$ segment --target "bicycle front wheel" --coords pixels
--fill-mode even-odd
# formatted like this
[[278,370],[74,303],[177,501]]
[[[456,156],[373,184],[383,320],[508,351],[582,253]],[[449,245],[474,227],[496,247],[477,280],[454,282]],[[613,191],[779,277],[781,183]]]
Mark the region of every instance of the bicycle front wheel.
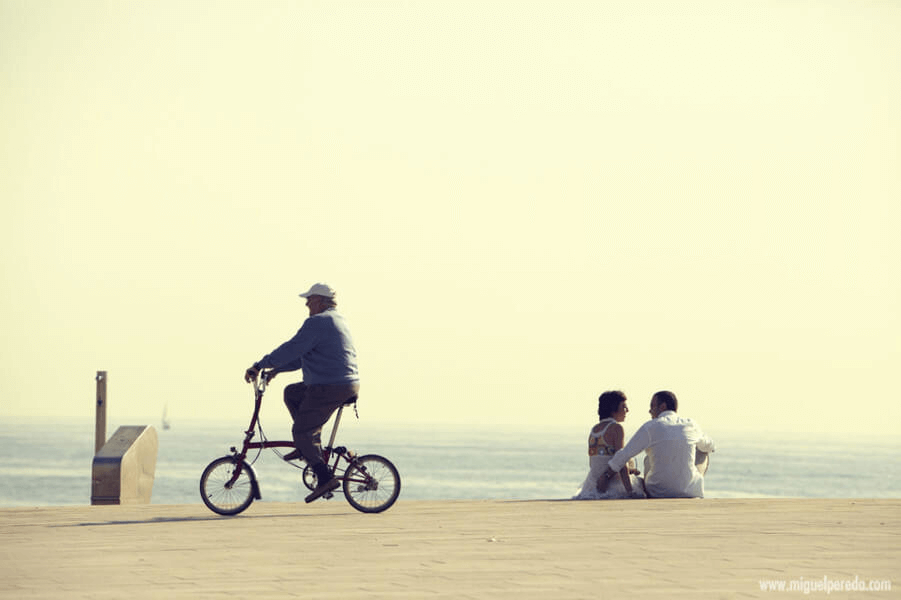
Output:
[[203,472],[200,481],[200,495],[205,505],[214,512],[225,516],[235,515],[245,510],[254,501],[254,481],[251,468],[243,461],[241,465],[241,471],[237,478],[232,484],[228,485],[238,467],[238,463],[234,457],[224,456],[211,462]]
[[359,457],[349,465],[343,477],[343,492],[348,502],[357,510],[367,513],[376,513],[384,511],[394,504],[400,493],[401,483],[398,471],[394,465],[387,459],[377,455],[372,454]]

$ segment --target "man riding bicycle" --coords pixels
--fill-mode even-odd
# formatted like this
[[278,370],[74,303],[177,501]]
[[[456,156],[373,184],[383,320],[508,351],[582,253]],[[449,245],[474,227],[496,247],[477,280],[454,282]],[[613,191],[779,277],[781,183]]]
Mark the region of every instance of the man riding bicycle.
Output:
[[276,373],[302,370],[304,381],[286,386],[284,390],[284,401],[294,421],[292,432],[296,450],[285,456],[285,461],[303,457],[317,475],[317,487],[304,501],[311,502],[339,487],[340,483],[322,458],[321,431],[337,408],[353,399],[359,393],[359,382],[355,348],[345,320],[336,310],[335,291],[327,284],[317,283],[299,296],[306,299],[309,315],[295,335],[245,371],[245,381],[254,381],[262,369],[272,369],[268,373],[270,380]]

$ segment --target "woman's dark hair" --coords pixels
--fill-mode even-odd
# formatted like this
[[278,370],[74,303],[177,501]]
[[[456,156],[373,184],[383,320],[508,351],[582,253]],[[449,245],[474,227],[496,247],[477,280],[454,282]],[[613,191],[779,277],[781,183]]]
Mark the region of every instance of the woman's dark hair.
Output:
[[668,408],[666,410],[677,411],[678,405],[677,398],[673,392],[663,390],[665,391],[660,391],[654,394],[653,399],[659,404],[663,404]]
[[600,419],[611,417],[616,412],[619,407],[620,403],[626,400],[625,394],[621,391],[606,391],[600,395],[598,401],[598,414]]

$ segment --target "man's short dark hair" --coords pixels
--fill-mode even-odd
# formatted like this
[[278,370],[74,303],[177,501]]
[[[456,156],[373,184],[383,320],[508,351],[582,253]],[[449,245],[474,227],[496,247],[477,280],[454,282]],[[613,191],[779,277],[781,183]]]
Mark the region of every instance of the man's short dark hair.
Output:
[[666,409],[676,412],[678,407],[678,400],[673,392],[663,390],[665,391],[660,391],[654,394],[652,398],[658,404],[663,404],[668,408]]
[[617,410],[621,402],[626,400],[625,394],[621,391],[606,391],[600,395],[598,401],[598,414],[600,419],[611,417]]

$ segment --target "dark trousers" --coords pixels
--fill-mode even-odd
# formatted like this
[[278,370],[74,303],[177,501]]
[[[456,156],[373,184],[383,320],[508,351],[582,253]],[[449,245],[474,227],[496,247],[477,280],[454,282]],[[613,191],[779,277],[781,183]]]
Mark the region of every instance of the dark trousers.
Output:
[[292,431],[295,447],[301,453],[308,464],[312,467],[323,464],[321,444],[321,431],[334,412],[346,402],[359,393],[359,384],[317,385],[307,385],[302,382],[286,386],[284,390],[284,401],[294,421]]

